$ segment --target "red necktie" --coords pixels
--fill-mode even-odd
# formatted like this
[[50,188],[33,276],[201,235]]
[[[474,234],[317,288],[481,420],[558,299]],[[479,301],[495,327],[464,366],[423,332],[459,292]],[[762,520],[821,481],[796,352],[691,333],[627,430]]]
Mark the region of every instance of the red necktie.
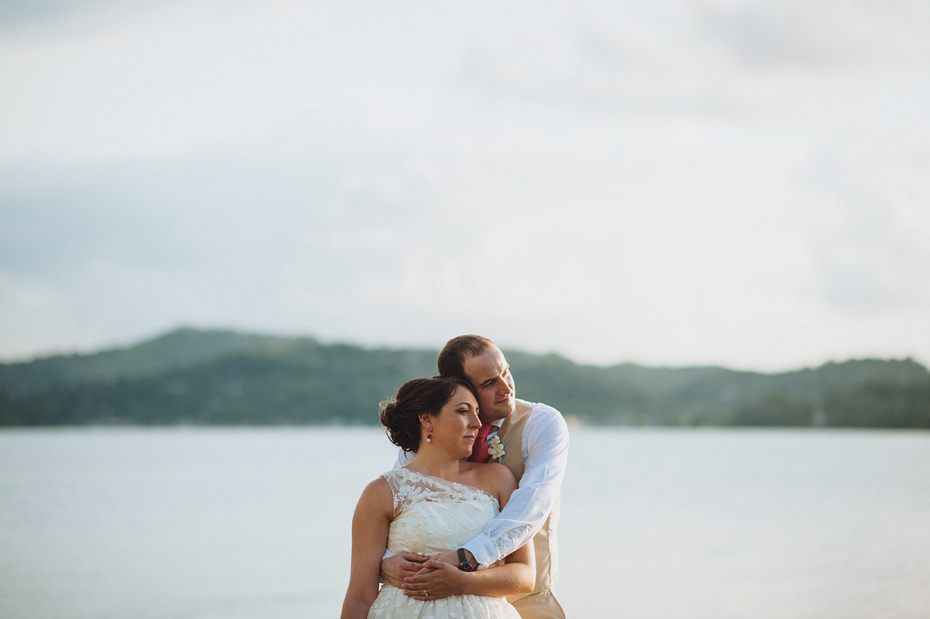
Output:
[[483,424],[479,430],[473,447],[473,451],[471,455],[467,460],[473,462],[486,463],[489,459],[487,438],[491,431],[497,427],[492,424]]

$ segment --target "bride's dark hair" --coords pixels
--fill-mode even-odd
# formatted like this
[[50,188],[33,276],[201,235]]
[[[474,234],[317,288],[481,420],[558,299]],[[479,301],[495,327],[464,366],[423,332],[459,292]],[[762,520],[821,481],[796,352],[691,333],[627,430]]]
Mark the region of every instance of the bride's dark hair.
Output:
[[409,452],[417,452],[421,439],[421,426],[418,415],[425,412],[435,415],[439,413],[445,404],[451,399],[458,387],[464,386],[478,399],[474,388],[468,381],[457,378],[445,377],[435,377],[431,378],[418,378],[407,382],[399,388],[395,397],[380,403],[380,421],[385,426],[387,435],[390,441],[399,447]]

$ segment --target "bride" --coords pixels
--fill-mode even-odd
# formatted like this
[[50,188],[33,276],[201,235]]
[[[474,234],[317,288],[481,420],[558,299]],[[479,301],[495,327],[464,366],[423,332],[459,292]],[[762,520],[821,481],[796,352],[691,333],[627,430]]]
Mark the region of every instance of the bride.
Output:
[[[405,584],[402,590],[385,583],[379,593],[380,565],[385,547],[394,553],[413,552],[430,556],[456,549],[478,534],[506,503],[517,484],[511,471],[499,463],[479,464],[463,460],[470,455],[479,427],[477,398],[470,384],[455,378],[419,378],[403,384],[394,399],[382,404],[380,418],[392,443],[417,455],[407,466],[389,471],[369,484],[360,497],[352,523],[351,575],[342,610],[342,619],[373,618],[482,618],[519,619],[518,613],[503,597],[532,591],[536,574],[532,544],[524,545],[505,558],[502,564],[474,571],[466,560],[459,567],[436,561],[425,562],[426,569],[447,570],[452,591],[430,591],[421,584]],[[437,600],[433,596],[454,594]]]

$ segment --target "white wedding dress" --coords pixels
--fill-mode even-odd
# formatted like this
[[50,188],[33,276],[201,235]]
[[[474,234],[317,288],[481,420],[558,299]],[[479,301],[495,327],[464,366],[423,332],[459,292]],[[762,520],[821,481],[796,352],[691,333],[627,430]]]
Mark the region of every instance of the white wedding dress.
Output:
[[[404,468],[397,468],[383,475],[393,491],[395,517],[390,523],[387,546],[392,553],[411,552],[432,556],[448,550],[454,550],[478,535],[499,512],[499,505],[495,498],[476,488],[417,473]],[[437,600],[418,601],[404,595],[402,591],[385,583],[368,613],[368,619],[520,619],[516,609],[503,598],[465,594]]]

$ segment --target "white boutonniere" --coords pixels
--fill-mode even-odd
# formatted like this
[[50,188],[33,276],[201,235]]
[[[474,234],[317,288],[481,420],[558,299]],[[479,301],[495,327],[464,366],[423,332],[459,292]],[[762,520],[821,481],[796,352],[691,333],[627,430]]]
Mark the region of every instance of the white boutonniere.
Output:
[[488,448],[488,452],[492,459],[496,459],[498,463],[502,463],[502,458],[505,454],[504,446],[499,437],[496,434],[489,443]]

